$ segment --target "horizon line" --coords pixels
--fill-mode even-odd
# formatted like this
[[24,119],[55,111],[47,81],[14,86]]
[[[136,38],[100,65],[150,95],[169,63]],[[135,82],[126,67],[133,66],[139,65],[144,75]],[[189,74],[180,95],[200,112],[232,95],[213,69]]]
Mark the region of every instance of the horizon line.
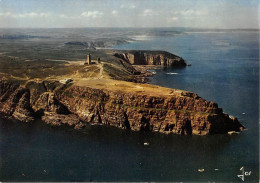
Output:
[[260,26],[259,28],[209,28],[199,27],[201,28],[195,27],[0,27],[0,29],[76,29],[93,28],[101,28],[110,29],[114,28],[131,29],[152,29],[169,28],[175,28],[192,29],[200,29],[217,30],[260,30]]

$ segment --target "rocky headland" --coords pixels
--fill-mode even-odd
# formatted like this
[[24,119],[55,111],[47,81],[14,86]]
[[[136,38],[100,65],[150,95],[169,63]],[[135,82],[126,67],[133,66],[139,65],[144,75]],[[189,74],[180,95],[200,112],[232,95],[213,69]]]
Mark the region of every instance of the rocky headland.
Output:
[[[49,73],[39,78],[30,78],[30,73],[23,78],[17,76],[12,77],[7,74],[1,73],[0,88],[0,112],[2,117],[14,119],[24,122],[33,122],[39,118],[46,123],[56,126],[67,125],[79,130],[89,124],[108,125],[123,129],[137,131],[148,131],[159,132],[167,134],[171,133],[193,135],[201,135],[222,134],[234,131],[238,132],[244,129],[237,119],[226,114],[223,111],[216,103],[203,99],[194,93],[175,89],[166,88],[154,85],[140,83],[138,77],[143,74],[134,68],[133,65],[156,65],[170,67],[185,66],[186,62],[180,57],[166,52],[154,51],[110,51],[108,54],[112,60],[110,63],[103,61],[99,64],[89,65],[81,65],[77,63],[58,65],[59,69],[63,68],[62,73],[64,74],[50,76],[53,66],[49,69],[46,65],[44,72]],[[73,82],[65,83],[60,83],[59,80],[65,77],[72,78]]]
[[120,52],[118,51],[113,55],[133,65],[155,65],[159,66],[172,67],[185,66],[187,65],[183,58],[165,51],[150,51],[144,50],[136,51],[132,50],[130,51],[122,51]]

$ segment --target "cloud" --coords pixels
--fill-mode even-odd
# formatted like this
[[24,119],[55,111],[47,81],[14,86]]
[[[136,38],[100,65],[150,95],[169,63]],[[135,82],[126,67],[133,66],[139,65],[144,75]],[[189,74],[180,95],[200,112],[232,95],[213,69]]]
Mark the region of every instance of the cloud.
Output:
[[149,16],[153,15],[153,11],[149,9],[147,9],[143,11],[143,16]]
[[23,18],[32,17],[47,17],[50,15],[46,13],[39,13],[31,12],[29,13],[18,14],[17,17]]
[[0,13],[0,16],[4,17],[19,18],[28,18],[43,17],[47,17],[50,15],[47,13],[38,13],[34,12],[26,13],[17,14],[13,14],[9,12],[5,12],[7,13]]
[[197,10],[191,9],[187,9],[185,10],[177,11],[172,14],[175,16],[170,19],[172,21],[176,21],[180,18],[181,19],[190,20],[194,20],[198,19],[199,21],[199,19],[207,17],[208,13],[208,10],[207,9]]
[[84,17],[97,18],[103,16],[103,12],[99,11],[87,11],[89,12],[85,12],[81,13],[81,16]]
[[13,14],[9,12],[4,12],[6,13],[0,13],[0,16],[3,17],[13,17],[14,15]]
[[34,17],[38,16],[38,14],[34,12],[29,12],[31,13],[18,14],[17,17],[25,18],[28,17]]
[[171,21],[176,21],[180,18],[176,17],[173,17],[172,16]]
[[112,12],[113,15],[117,15],[118,13],[118,11],[114,10]]
[[59,17],[65,19],[75,19],[80,17],[71,16],[68,16],[64,14],[60,14]]
[[66,15],[62,14],[58,16],[61,18],[71,18]]
[[120,4],[120,7],[121,9],[126,8],[131,9],[135,9],[137,7],[134,5],[129,5],[127,6],[122,4],[121,6]]
[[178,11],[173,14],[185,16],[200,16],[207,15],[208,13],[208,11],[206,10],[200,10],[186,9],[187,10]]

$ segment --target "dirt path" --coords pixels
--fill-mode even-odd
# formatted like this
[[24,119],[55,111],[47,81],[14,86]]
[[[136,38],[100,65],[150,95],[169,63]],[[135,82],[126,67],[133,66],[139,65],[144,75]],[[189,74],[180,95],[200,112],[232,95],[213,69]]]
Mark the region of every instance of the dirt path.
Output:
[[102,79],[103,77],[103,64],[99,64],[100,71],[100,75],[99,78]]

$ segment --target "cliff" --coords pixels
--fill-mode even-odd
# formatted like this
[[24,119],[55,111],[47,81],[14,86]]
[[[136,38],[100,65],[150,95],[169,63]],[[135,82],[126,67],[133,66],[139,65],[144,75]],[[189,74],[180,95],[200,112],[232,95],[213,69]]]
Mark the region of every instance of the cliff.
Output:
[[[77,128],[83,128],[88,124],[98,124],[114,126],[119,128],[137,131],[151,131],[164,133],[189,134],[202,135],[228,133],[230,131],[241,131],[244,127],[240,124],[236,118],[231,117],[223,112],[216,103],[205,100],[193,93],[184,91],[166,88],[145,84],[129,84],[129,82],[118,81],[112,90],[110,86],[106,88],[96,84],[100,87],[82,86],[79,84],[69,84],[63,85],[58,83],[45,81],[39,82],[29,82],[24,86],[3,80],[0,80],[0,112],[3,116],[13,118],[26,122],[33,122],[35,118],[40,118],[46,123],[58,126],[65,124]],[[123,91],[119,89],[119,85],[125,87]],[[144,91],[138,91],[141,86]]]
[[113,55],[116,57],[128,62],[129,63],[133,65],[157,65],[169,67],[184,66],[186,66],[186,62],[180,57],[175,55],[168,52],[162,51],[137,51],[131,50],[133,51],[118,51]]

